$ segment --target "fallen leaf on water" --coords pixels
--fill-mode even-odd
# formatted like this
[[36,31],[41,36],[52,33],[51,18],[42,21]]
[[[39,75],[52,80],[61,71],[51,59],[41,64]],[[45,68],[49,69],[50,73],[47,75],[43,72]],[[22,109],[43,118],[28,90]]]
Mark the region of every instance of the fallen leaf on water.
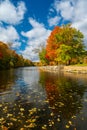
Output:
[[3,109],[4,112],[7,112],[7,107],[6,105]]
[[20,108],[20,111],[24,111],[24,108]]
[[13,123],[11,122],[6,124],[8,124],[8,126],[13,126]]
[[53,112],[49,115],[54,116],[54,113]]
[[25,128],[33,128],[37,125],[35,123],[31,123],[28,125],[24,125]]
[[14,115],[9,113],[8,112],[7,117],[12,117]]
[[20,130],[24,130],[24,128],[20,128]]
[[8,128],[4,126],[2,126],[2,130],[8,130]]
[[72,122],[70,121],[67,122],[71,125],[72,125]]
[[51,122],[53,126],[54,124],[53,120],[52,122]]
[[49,124],[50,128],[52,125],[52,123],[50,121]]
[[46,103],[49,103],[49,101],[47,100],[43,101]]
[[33,123],[37,120],[35,119],[29,119],[25,122],[28,123]]
[[3,116],[1,119],[0,117],[0,123],[4,120]]
[[60,122],[60,118],[57,118],[57,121]]
[[72,118],[76,118],[75,114],[74,116],[73,114]]
[[12,121],[17,121],[17,119],[15,118],[11,118]]
[[47,125],[43,125],[45,126],[42,126],[42,129],[46,130]]
[[60,102],[59,103],[59,107],[65,106],[64,105],[64,103]]
[[2,104],[0,104],[0,107],[2,107]]
[[31,110],[27,110],[29,111],[29,116],[37,112],[37,108],[32,108]]
[[64,126],[68,129],[70,126],[68,125]]

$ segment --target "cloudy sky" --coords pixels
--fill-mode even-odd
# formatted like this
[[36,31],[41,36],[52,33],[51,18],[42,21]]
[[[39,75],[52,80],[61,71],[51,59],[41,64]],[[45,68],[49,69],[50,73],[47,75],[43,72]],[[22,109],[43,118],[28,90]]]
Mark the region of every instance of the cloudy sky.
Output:
[[40,46],[46,45],[46,40],[50,34],[50,33],[52,30],[56,25],[60,26],[63,24],[72,23],[72,26],[77,28],[78,29],[84,34],[85,38],[85,43],[86,45],[87,35],[87,0],[0,0],[0,41],[2,41],[6,43],[12,43],[12,48],[18,52],[16,53],[22,54],[24,57],[29,59],[33,61],[38,61],[38,55],[35,50],[39,50],[37,49],[41,47]]

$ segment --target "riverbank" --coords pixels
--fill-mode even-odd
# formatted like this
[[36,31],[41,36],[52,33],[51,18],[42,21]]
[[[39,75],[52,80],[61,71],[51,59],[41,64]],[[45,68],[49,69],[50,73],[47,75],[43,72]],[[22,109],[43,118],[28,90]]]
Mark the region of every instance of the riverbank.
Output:
[[70,66],[66,66],[61,65],[57,66],[42,66],[38,68],[43,71],[54,72],[62,72],[60,71],[65,72],[74,73],[78,73],[87,74],[87,66],[72,66],[74,65]]
[[87,66],[64,66],[64,67],[63,71],[66,72],[76,73],[80,73],[87,74]]

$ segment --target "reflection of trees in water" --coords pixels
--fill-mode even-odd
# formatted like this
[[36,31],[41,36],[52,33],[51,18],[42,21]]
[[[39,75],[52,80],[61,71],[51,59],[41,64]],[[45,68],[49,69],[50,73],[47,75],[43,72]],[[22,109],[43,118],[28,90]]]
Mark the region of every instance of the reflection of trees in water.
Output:
[[16,78],[17,78],[16,75],[15,70],[14,69],[10,69],[12,70],[0,71],[0,92],[1,92],[11,89],[11,88],[14,83]]
[[79,80],[75,80],[74,78],[70,77],[66,77],[62,74],[58,75],[51,73],[43,73],[42,71],[41,76],[40,83],[42,83],[46,90],[48,101],[49,99],[49,103],[55,114],[58,113],[66,119],[69,119],[74,115],[80,112],[80,111],[82,107],[82,100],[84,93],[85,89],[86,89],[84,85],[80,83],[79,84]]

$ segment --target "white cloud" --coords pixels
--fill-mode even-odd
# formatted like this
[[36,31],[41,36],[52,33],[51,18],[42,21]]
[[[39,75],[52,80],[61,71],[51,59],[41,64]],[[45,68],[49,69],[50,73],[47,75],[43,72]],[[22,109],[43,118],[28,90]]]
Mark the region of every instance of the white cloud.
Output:
[[[87,36],[87,0],[64,0],[60,1],[56,0],[55,1],[51,8],[54,9],[55,13],[56,11],[56,15],[57,17],[60,13],[60,15],[63,20],[63,22],[66,20],[70,21],[72,24],[72,26],[78,29],[85,35],[85,40]],[[50,18],[52,18],[51,16]],[[50,13],[50,10],[49,11]]]
[[52,26],[57,25],[60,20],[60,17],[58,16],[54,16],[56,17],[50,18],[48,20],[49,26]]
[[41,23],[41,24],[34,19],[33,18],[29,18],[29,22],[32,26],[34,28],[40,28],[44,27],[44,24]]
[[72,19],[73,15],[74,7],[72,5],[70,0],[63,0],[61,1],[55,0],[53,7],[55,11],[56,9],[57,15],[60,11],[61,18],[62,16],[65,20]]
[[30,59],[30,60],[34,61],[38,61],[38,54],[34,53],[33,50],[34,49],[33,46],[27,46],[25,50],[20,52],[22,53],[22,54],[24,58]]
[[[73,7],[70,2],[70,1],[67,0],[65,1],[62,0],[62,1],[55,0],[54,4],[51,6],[54,6],[49,9],[49,13],[53,14],[51,13],[53,12],[54,14],[55,10],[57,15],[55,17],[51,16],[53,17],[50,16],[48,20],[49,26],[53,26],[58,24],[62,17],[63,17],[64,20],[66,20],[70,19],[68,20],[72,19],[73,13]],[[60,12],[60,17],[59,15]],[[54,13],[53,11],[54,9]],[[51,12],[51,10],[52,10],[52,11]]]
[[26,9],[24,2],[19,2],[17,6],[17,7],[13,5],[10,1],[11,0],[3,0],[5,1],[1,1],[0,4],[0,21],[3,22],[10,24],[18,24],[18,23],[22,21],[20,20],[24,20],[23,19]]
[[17,41],[19,41],[19,36],[16,30],[13,26],[7,26],[6,28],[2,26],[0,28],[0,41],[4,42],[8,44],[8,43],[12,43],[12,47],[14,48],[18,48],[21,44]]
[[21,42],[15,41],[12,45],[11,47],[15,49],[19,49],[20,45],[21,47]]
[[28,59],[35,61],[33,60],[38,60],[38,54],[34,52],[36,51],[33,51],[39,48],[40,48],[41,45],[45,45],[46,43],[46,41],[51,31],[46,29],[43,24],[38,22],[32,18],[29,18],[29,23],[31,24],[32,28],[32,29],[26,32],[22,32],[21,34],[26,37],[28,38],[28,44],[27,42],[28,45],[24,51],[22,51],[22,53],[25,58],[30,58]]
[[73,15],[73,10],[74,12],[73,7],[74,6],[71,6],[70,2],[67,1],[63,3],[60,3],[59,8],[61,11],[61,15],[65,20],[72,19]]
[[19,39],[19,36],[16,30],[13,26],[7,26],[6,28],[2,27],[0,27],[0,40],[2,40],[4,42],[11,42]]

